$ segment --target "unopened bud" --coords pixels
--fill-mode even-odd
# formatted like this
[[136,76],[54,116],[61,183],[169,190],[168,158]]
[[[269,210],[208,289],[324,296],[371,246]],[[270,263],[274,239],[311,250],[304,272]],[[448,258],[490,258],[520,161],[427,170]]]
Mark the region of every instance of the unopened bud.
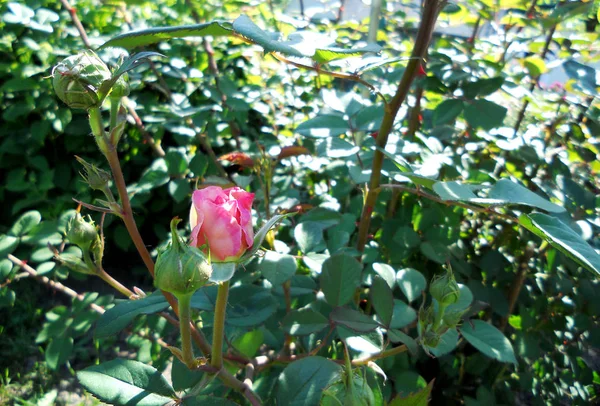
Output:
[[456,311],[454,312],[446,313],[443,318],[444,325],[449,328],[456,328],[460,323],[464,314],[464,311]]
[[181,220],[175,217],[171,222],[171,244],[159,255],[156,263],[154,285],[160,289],[172,293],[177,296],[180,295],[191,294],[206,284],[212,273],[212,268],[205,256],[198,248],[186,245],[177,232],[176,227]]
[[101,102],[97,92],[102,83],[111,78],[111,72],[103,61],[91,50],[86,51],[69,57],[59,63],[54,67],[52,72],[53,80],[53,86],[57,96],[71,108],[88,109],[100,106]]
[[421,340],[423,345],[424,345],[431,348],[436,348],[439,344],[441,340],[441,336],[435,332],[431,331],[429,332],[428,332],[423,336]]
[[87,220],[82,217],[80,213],[76,213],[70,220],[67,226],[66,236],[71,243],[77,245],[84,251],[89,249],[91,244],[97,240],[98,234],[95,226],[89,215]]
[[96,269],[90,269],[81,259],[76,256],[72,254],[67,253],[65,254],[55,254],[56,261],[70,269],[72,271],[84,274],[94,274]]
[[83,159],[75,155],[76,160],[83,166],[84,171],[81,175],[85,181],[92,189],[104,191],[108,185],[108,184],[111,179],[110,173],[104,170],[99,168],[94,165],[87,162]]
[[460,296],[460,291],[457,283],[454,277],[452,270],[449,267],[447,271],[444,275],[435,276],[430,285],[429,292],[438,302],[440,306],[446,307],[457,302]]

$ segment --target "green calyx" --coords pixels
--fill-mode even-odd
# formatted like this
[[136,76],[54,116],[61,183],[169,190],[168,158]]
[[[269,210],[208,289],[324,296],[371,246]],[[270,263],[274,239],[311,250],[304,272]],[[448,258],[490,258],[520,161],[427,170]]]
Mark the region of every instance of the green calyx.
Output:
[[434,278],[430,285],[429,292],[438,302],[441,307],[446,307],[459,301],[460,295],[459,287],[454,277],[452,270],[448,269],[444,275],[440,276],[439,275]]
[[53,86],[58,97],[71,108],[88,109],[96,107],[100,107],[102,101],[98,91],[103,82],[110,79],[112,75],[106,64],[91,50],[90,50],[68,57],[59,63],[54,67],[52,72],[53,80]]
[[160,289],[171,293],[177,296],[191,294],[206,284],[212,273],[212,267],[203,253],[198,248],[187,246],[178,234],[176,229],[177,225],[181,220],[175,217],[171,222],[171,244],[164,251],[159,254],[155,268],[155,274],[154,285]]

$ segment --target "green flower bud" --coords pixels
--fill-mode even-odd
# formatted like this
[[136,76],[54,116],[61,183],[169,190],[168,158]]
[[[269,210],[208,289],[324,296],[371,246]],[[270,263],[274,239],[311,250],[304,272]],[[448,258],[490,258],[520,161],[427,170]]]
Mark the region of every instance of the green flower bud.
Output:
[[105,63],[92,51],[90,50],[68,57],[55,66],[52,71],[53,81],[53,86],[58,97],[71,108],[87,109],[100,106],[101,102],[97,93],[100,86],[104,81],[110,79],[112,75]]
[[84,171],[81,175],[85,181],[92,189],[96,190],[105,191],[111,178],[110,173],[91,164],[76,155],[75,157],[77,160],[83,167]]
[[418,320],[420,331],[427,331],[434,322],[434,311],[433,306],[426,307],[428,308],[422,307],[420,308],[418,314]]
[[451,328],[456,328],[460,323],[465,312],[463,311],[456,311],[454,312],[446,313],[443,318],[443,322],[446,327]]
[[75,244],[85,251],[89,249],[90,245],[99,238],[96,227],[90,217],[86,220],[82,217],[80,213],[76,213],[70,220],[67,226],[66,236],[71,243]]
[[435,332],[431,331],[429,332],[428,332],[423,336],[421,340],[422,344],[428,347],[432,348],[436,348],[439,344],[441,340],[441,335]]
[[128,96],[130,93],[130,88],[127,78],[128,74],[123,74],[125,75],[120,76],[112,87],[109,97],[113,99],[119,99]]
[[353,384],[354,388],[353,392],[349,392],[347,387],[346,378],[337,380],[324,390],[323,393],[320,404],[322,406],[336,406],[343,405],[366,406],[375,406],[375,397],[370,387],[361,375],[355,374],[353,378]]
[[460,291],[453,274],[452,270],[449,267],[447,271],[443,276],[435,276],[430,285],[429,292],[438,302],[440,306],[446,307],[457,302],[460,296]]
[[212,268],[205,256],[198,248],[187,246],[178,235],[176,227],[181,220],[175,217],[171,222],[171,231],[172,241],[168,248],[159,254],[156,264],[154,284],[157,288],[174,294],[175,296],[193,293],[200,288],[205,285],[212,273]]

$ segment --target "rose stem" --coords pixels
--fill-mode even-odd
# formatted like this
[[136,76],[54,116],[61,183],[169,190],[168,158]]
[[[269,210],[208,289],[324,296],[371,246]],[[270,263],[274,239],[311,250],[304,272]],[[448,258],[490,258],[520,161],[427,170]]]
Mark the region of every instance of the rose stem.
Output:
[[177,297],[179,304],[179,321],[183,359],[184,363],[192,370],[194,366],[194,357],[191,339],[191,319],[190,315],[191,311],[191,302],[192,294],[184,294]]
[[212,348],[211,365],[220,371],[223,365],[223,356],[222,352],[224,333],[225,314],[227,305],[229,285],[229,281],[225,281],[219,285],[216,301],[214,317],[213,336]]
[[426,55],[432,34],[441,6],[445,5],[445,0],[425,0],[422,17],[412,53],[396,92],[390,103],[386,105],[384,117],[376,139],[376,143],[379,149],[375,151],[372,167],[372,171],[359,224],[357,246],[358,251],[362,252],[368,239],[369,229],[371,218],[377,198],[379,187],[384,156],[380,149],[385,149],[390,132],[393,127],[395,118],[409,91],[418,69]]

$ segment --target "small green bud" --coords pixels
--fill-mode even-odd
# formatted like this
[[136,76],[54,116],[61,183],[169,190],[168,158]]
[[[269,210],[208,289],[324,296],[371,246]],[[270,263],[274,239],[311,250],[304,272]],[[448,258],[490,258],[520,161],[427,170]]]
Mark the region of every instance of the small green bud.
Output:
[[457,302],[460,297],[460,291],[453,274],[452,270],[449,267],[447,271],[443,276],[438,275],[433,279],[430,285],[429,292],[438,302],[440,306],[446,307]]
[[112,87],[109,97],[112,99],[120,99],[129,95],[130,93],[130,88],[129,84],[127,80],[128,79],[127,74],[124,74],[119,77]]
[[420,331],[427,331],[434,322],[434,310],[432,305],[426,308],[422,306],[419,310],[418,315],[418,320]]
[[350,392],[347,387],[346,378],[342,378],[336,381],[324,390],[322,396],[320,404],[322,406],[336,406],[343,405],[366,406],[373,406],[376,404],[373,392],[362,376],[354,373],[353,380],[354,391]]
[[423,336],[421,340],[422,344],[428,347],[432,348],[436,348],[439,344],[441,340],[441,335],[436,333],[436,332],[431,331],[429,332],[428,332]]
[[83,250],[88,250],[91,244],[99,238],[96,228],[92,221],[88,215],[88,220],[85,220],[80,213],[76,213],[70,220],[67,226],[66,236],[71,243],[77,245]]
[[206,284],[212,273],[212,268],[205,256],[198,248],[186,245],[177,232],[176,227],[181,220],[175,217],[171,222],[171,234],[172,240],[167,249],[160,253],[156,263],[154,284],[157,288],[174,294],[175,296],[187,294],[191,294]]
[[462,320],[463,316],[465,312],[463,311],[456,311],[454,312],[446,313],[443,318],[444,325],[449,328],[455,328],[459,325]]
[[78,156],[75,156],[78,162],[83,166],[84,172],[80,174],[88,185],[95,190],[105,191],[111,178],[110,173],[104,170],[99,168],[94,165],[87,162],[83,159]]
[[104,81],[110,79],[112,75],[106,64],[91,50],[90,50],[68,57],[56,65],[52,70],[53,84],[54,89],[58,97],[71,108],[88,109],[100,106],[101,102],[97,93],[100,86]]

